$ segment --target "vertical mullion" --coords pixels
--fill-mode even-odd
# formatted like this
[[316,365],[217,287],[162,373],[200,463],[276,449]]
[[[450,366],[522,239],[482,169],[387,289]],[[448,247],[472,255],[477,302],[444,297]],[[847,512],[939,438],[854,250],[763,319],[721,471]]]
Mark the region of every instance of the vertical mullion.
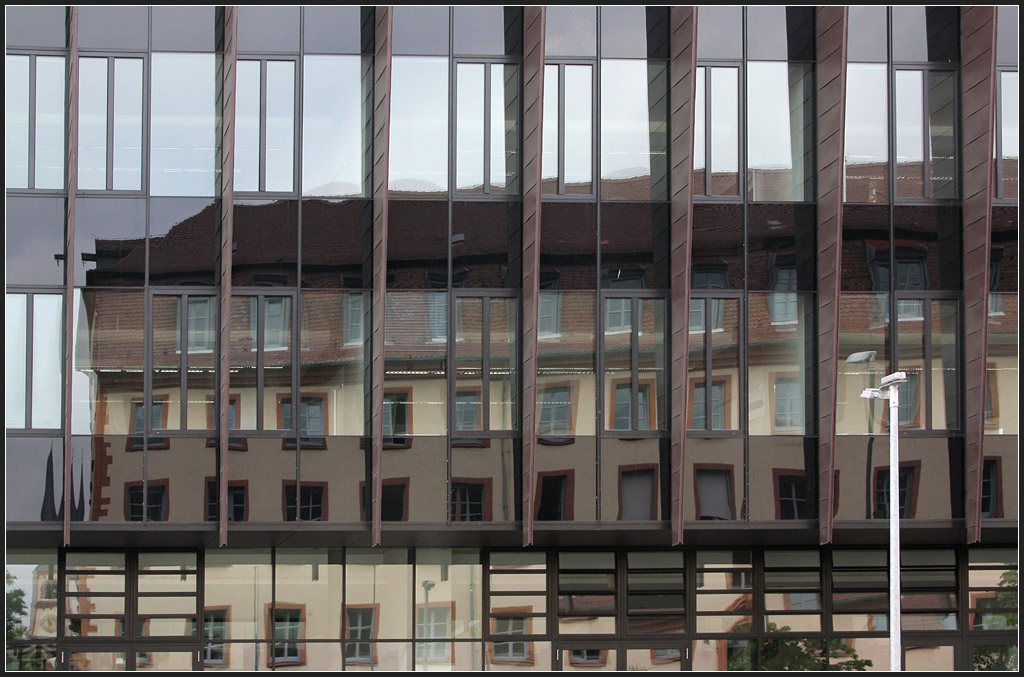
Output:
[[[256,302],[257,325],[256,342],[257,361],[256,365],[257,375],[257,395],[256,426],[257,430],[264,430],[264,372],[265,350],[265,310],[266,298],[262,295],[255,296]],[[293,422],[296,414],[294,399],[292,408]]]
[[114,108],[115,94],[114,90],[116,73],[115,68],[116,59],[111,57],[107,59],[107,108],[106,131],[106,161],[105,184],[107,190],[113,190],[114,127]]
[[[631,426],[632,430],[642,430],[639,420],[639,394],[640,390],[639,379],[639,348],[638,344],[640,327],[639,317],[640,299],[634,296],[631,300],[631,335],[630,339],[631,398],[630,402],[631,410],[630,414]],[[650,392],[648,398],[648,412],[650,412]]]
[[28,166],[27,187],[31,189],[35,187],[35,148],[36,126],[36,62],[37,58],[34,54],[29,56],[28,101]]
[[179,430],[186,430],[188,397],[187,390],[188,346],[188,321],[189,299],[188,294],[182,294],[178,299],[180,311],[179,342],[181,348],[179,359],[180,392],[179,399]]
[[491,194],[490,170],[491,148],[491,128],[492,102],[491,89],[493,85],[491,75],[491,63],[483,63],[484,74],[483,131],[483,194]]
[[267,79],[268,61],[265,59],[260,59],[260,95],[259,118],[259,147],[258,151],[259,163],[258,188],[260,192],[266,192],[266,171],[267,117]]
[[489,417],[490,397],[490,297],[482,297],[482,339],[481,346],[482,350],[481,373],[481,396],[482,418],[482,429],[486,431],[491,430]]

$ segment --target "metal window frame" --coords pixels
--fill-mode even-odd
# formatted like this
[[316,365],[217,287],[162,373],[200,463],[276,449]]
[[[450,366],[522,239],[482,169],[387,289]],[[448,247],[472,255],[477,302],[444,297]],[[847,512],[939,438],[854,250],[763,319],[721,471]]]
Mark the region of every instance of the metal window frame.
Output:
[[[301,154],[301,101],[304,91],[302,84],[303,72],[303,54],[289,53],[260,53],[239,53],[238,62],[253,61],[260,63],[260,108],[258,112],[259,138],[258,157],[258,188],[254,191],[235,190],[234,194],[242,200],[267,198],[300,200]],[[268,118],[267,114],[268,92],[268,65],[271,61],[292,63],[294,67],[293,74],[293,99],[292,113],[293,117],[292,142],[292,189],[288,191],[270,191],[266,189],[267,169],[267,134]]]

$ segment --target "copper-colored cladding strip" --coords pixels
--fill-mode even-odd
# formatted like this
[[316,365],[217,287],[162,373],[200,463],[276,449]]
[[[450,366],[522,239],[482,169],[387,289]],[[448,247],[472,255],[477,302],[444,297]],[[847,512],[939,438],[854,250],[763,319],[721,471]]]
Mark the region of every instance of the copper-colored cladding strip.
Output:
[[385,294],[387,266],[388,198],[388,172],[392,48],[392,10],[390,6],[377,6],[375,11],[373,145],[372,199],[373,203],[372,292],[371,428],[372,444],[372,541],[374,546],[381,545],[381,508],[383,445],[382,411],[383,406]]
[[975,7],[961,9],[961,108],[963,176],[964,316],[964,358],[965,437],[966,461],[965,480],[967,541],[972,544],[981,540],[981,494],[986,386],[988,303],[992,224],[991,211],[994,194],[992,149],[994,136],[996,96],[996,7]]
[[220,112],[222,117],[220,191],[221,201],[220,240],[220,316],[220,345],[218,378],[219,482],[218,486],[219,498],[219,546],[227,545],[228,503],[229,415],[230,327],[232,283],[234,139],[237,49],[237,6],[228,6],[223,8],[223,52],[220,88]]
[[529,6],[524,8],[523,81],[523,202],[522,265],[523,283],[522,378],[523,382],[522,401],[522,497],[523,545],[533,545],[534,519],[534,474],[536,439],[537,332],[539,296],[541,193],[541,174],[546,8],[542,6]]
[[841,264],[847,39],[848,8],[827,5],[816,9],[817,195],[818,343],[819,356],[818,389],[819,393],[818,492],[819,542],[824,545],[832,541],[833,517],[836,391],[839,345],[839,307]]
[[77,182],[78,108],[79,80],[78,34],[78,6],[70,6],[67,11],[67,43],[68,47],[67,68],[66,114],[68,121],[66,132],[65,174],[66,198],[64,257],[65,288],[64,292],[63,371],[64,472],[63,483],[63,545],[70,545],[72,502],[72,469],[70,460],[72,436],[72,358],[74,295],[74,270],[75,214]]
[[685,426],[688,343],[690,278],[692,237],[693,187],[693,160],[692,156],[695,112],[697,9],[690,6],[671,7],[670,26],[670,156],[672,163],[669,176],[671,193],[670,212],[671,316],[672,320],[671,353],[671,516],[673,545],[682,545],[684,517],[683,508],[685,444]]

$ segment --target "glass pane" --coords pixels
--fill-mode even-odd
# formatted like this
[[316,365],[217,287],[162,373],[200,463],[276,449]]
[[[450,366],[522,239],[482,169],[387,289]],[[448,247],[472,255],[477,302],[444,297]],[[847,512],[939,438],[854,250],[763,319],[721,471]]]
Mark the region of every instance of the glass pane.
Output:
[[747,105],[748,137],[747,154],[749,199],[760,201],[801,201],[811,199],[814,173],[813,104],[813,82],[811,65],[800,64],[749,62],[747,73]]
[[5,12],[7,35],[7,44],[30,47],[45,47],[59,49],[66,47],[66,8],[58,6],[48,6],[46,7],[12,7]]
[[299,50],[299,7],[261,7],[245,6],[240,8],[238,15],[238,50],[244,52],[294,52]]
[[648,64],[646,60],[607,59],[602,61],[601,97],[601,163],[602,197],[608,199],[664,199],[667,194],[666,178],[667,138],[667,79],[665,66],[658,64]]
[[711,113],[710,128],[712,181],[711,186],[711,195],[738,195],[739,185],[738,177],[739,131],[738,68],[711,68]]
[[[808,7],[772,7],[761,6],[748,8],[747,15],[747,59],[784,61],[789,60],[814,60],[814,11]],[[756,27],[755,31],[748,27]]]
[[[665,336],[665,301],[661,299],[641,299],[639,303],[640,313],[640,333],[637,338],[638,348],[638,362],[640,385],[640,402],[645,403],[649,411],[649,418],[652,429],[656,428],[662,430],[668,429]],[[641,405],[637,423],[643,425],[643,409]],[[650,389],[648,394],[645,389]]]
[[385,438],[392,439],[384,445],[406,445],[405,435],[444,435],[447,429],[446,359],[448,316],[448,294],[444,292],[388,292],[385,322],[385,401],[382,413]]
[[[370,59],[357,56],[321,56],[305,55],[303,59],[303,139],[302,194],[306,196],[344,196],[365,194],[367,163],[365,150],[369,142],[368,118],[369,75]],[[352,92],[360,92],[360,96],[352,96]]]
[[518,325],[518,305],[515,299],[506,299],[492,298],[490,302],[490,410],[489,414],[491,430],[517,430],[518,396],[518,353],[517,349]]
[[264,420],[264,429],[283,429],[287,427],[285,421],[279,416],[270,416],[266,410],[272,402],[280,409],[276,402],[279,396],[290,398],[292,382],[292,306],[290,297],[269,296],[262,299],[262,307],[264,330],[260,347],[263,352]]
[[121,435],[134,434],[136,414],[141,415],[144,374],[144,297],[142,291],[76,290],[74,323],[73,410],[72,428],[76,434]]
[[[421,548],[416,551],[416,583],[417,625],[416,638],[437,638],[480,639],[482,631],[482,596],[474,593],[482,588],[482,570],[479,551],[472,549],[461,549]],[[435,645],[430,645],[435,653],[442,649]]]
[[272,579],[271,556],[269,550],[207,551],[205,558],[204,579],[205,583],[204,600],[206,618],[209,625],[212,614],[221,614],[227,637],[234,639],[254,639],[266,636],[266,607],[272,600]]
[[252,60],[239,60],[236,66],[235,117],[235,135],[234,144],[235,162],[234,189],[238,191],[259,191],[260,142],[261,61]]
[[494,6],[460,6],[453,9],[454,53],[462,55],[501,55],[521,52],[521,8]]
[[257,378],[257,355],[258,345],[256,341],[257,325],[257,310],[256,297],[242,296],[233,296],[231,300],[231,310],[230,331],[232,337],[229,360],[231,387],[232,391],[245,392],[251,396],[238,398],[235,405],[234,428],[254,431],[257,427],[257,398],[256,394]]
[[80,8],[78,22],[80,48],[136,49],[141,50],[147,49],[149,40],[149,7],[112,7],[88,6]]
[[[540,244],[541,290],[595,289],[598,285],[597,272],[597,214],[598,208],[595,202],[579,202],[553,201],[545,203],[541,216],[541,230],[543,234]],[[549,308],[540,310],[547,317],[541,322],[547,322],[551,314]],[[630,277],[637,278],[636,268],[630,267]]]
[[930,71],[927,78],[928,94],[927,92],[929,131],[929,176],[931,184],[931,198],[955,198],[957,194],[957,154],[955,129],[958,124],[956,106],[957,95],[955,73]]
[[[152,344],[153,366],[152,381],[153,385],[152,406],[153,413],[152,428],[157,429],[180,429],[181,385],[181,373],[180,369],[181,353],[181,298],[176,296],[153,296],[153,335]],[[145,428],[132,432],[144,434]]]
[[395,54],[428,55],[432,54],[445,55],[449,54],[449,7],[399,6],[394,13],[393,22],[393,41]]
[[892,13],[892,33],[900,38],[893,42],[892,60],[898,62],[923,62],[958,61],[959,33],[959,8],[947,6],[894,6]]
[[219,329],[218,299],[213,296],[189,296],[185,318],[187,350],[186,366],[187,372],[186,393],[187,417],[186,428],[192,430],[212,429],[218,426],[213,420],[213,410],[217,385],[216,373],[218,357],[215,351]]
[[152,55],[151,147],[150,190],[152,195],[213,196],[216,191],[216,87],[215,76],[216,60],[213,54],[157,54]]
[[668,54],[669,11],[667,7],[633,6],[606,6],[601,8],[601,53],[603,57],[632,58],[667,58]]
[[350,550],[346,551],[346,588],[344,630],[344,637],[349,640],[362,640],[408,638],[412,634],[413,582],[413,567],[410,562],[407,549]]
[[482,349],[483,301],[478,298],[456,298],[456,353],[455,376],[456,395],[455,410],[455,430],[470,431],[483,429],[482,356]]
[[37,293],[33,298],[32,391],[32,428],[61,428],[62,416],[61,405],[63,398],[62,378],[63,364],[62,350],[63,342],[63,296]]
[[36,60],[35,125],[35,188],[60,189],[64,187],[65,97],[65,57],[48,57],[38,56]]
[[998,196],[1006,198],[1016,199],[1018,195],[1019,129],[1019,77],[1017,73],[1002,72],[1000,76],[1000,129],[998,130],[1001,150],[999,175],[1001,180]]
[[361,50],[361,8],[357,6],[312,6],[303,8],[303,45],[305,53],[326,53],[359,54]]
[[699,8],[697,42],[698,58],[741,59],[743,55],[743,20],[742,7],[722,7],[704,6]]
[[28,145],[29,113],[29,56],[7,55],[5,71],[5,168],[7,188],[28,188],[28,160],[29,150]]
[[484,175],[484,84],[485,64],[458,64],[456,73],[457,83],[456,103],[457,111],[456,190],[466,192],[483,192]]
[[[784,434],[797,435],[808,434],[814,399],[808,396],[815,389],[809,378],[813,371],[813,356],[807,332],[812,331],[811,299],[808,295],[792,292],[750,293],[748,306],[750,317],[748,324],[748,369],[747,384],[749,400],[749,425],[751,434],[765,435]],[[781,279],[788,274],[778,270]],[[784,282],[780,282],[779,288],[787,288]]]
[[23,294],[8,294],[6,295],[5,322],[5,378],[6,406],[5,419],[7,429],[26,427],[27,345],[28,328],[27,323],[27,296]]
[[710,430],[740,428],[739,418],[738,372],[739,368],[739,301],[733,299],[711,300],[712,305],[721,304],[721,311],[712,311],[721,313],[721,331],[712,330],[710,347],[712,367],[711,397],[705,399],[710,401]]
[[538,436],[555,440],[580,435],[594,435],[594,408],[596,395],[593,382],[595,366],[594,357],[595,298],[593,292],[570,292],[542,291],[539,306],[538,342],[537,429]]
[[176,7],[158,6],[152,8],[151,30],[152,50],[197,51],[212,52],[216,49],[217,29],[215,8],[211,6],[205,7],[196,6],[186,7],[182,6]]
[[277,609],[297,610],[301,607],[300,622],[301,636],[307,639],[337,639],[340,635],[341,610],[343,578],[342,553],[340,549],[280,549],[276,551],[275,578]]
[[434,194],[446,194],[448,186],[448,61],[442,58],[395,57],[393,61],[391,110],[389,175],[388,180],[389,190],[395,193]]
[[560,67],[556,65],[546,65],[544,69],[543,116],[542,159],[541,167],[542,189],[544,194],[553,194],[558,193],[559,165],[559,140],[562,133],[559,123],[560,115],[559,111]]
[[889,202],[888,185],[888,141],[887,70],[884,65],[850,63],[847,69],[847,90],[844,168],[845,172],[845,191],[844,198],[845,202],[884,203]]
[[[6,440],[6,519],[10,522],[60,522],[62,517],[63,479],[65,457],[63,440],[37,437],[11,437]],[[80,498],[82,491],[76,486],[75,496]],[[81,477],[80,471],[74,474]]]
[[[745,518],[741,513],[744,503],[744,479],[743,444],[740,440],[726,439],[702,439],[690,437],[687,441],[686,466],[684,474],[685,487],[692,488],[685,499],[684,514],[686,520],[735,520]],[[733,581],[734,586],[740,582]]]
[[[770,437],[750,436],[748,470],[749,475],[751,520],[804,520],[817,518],[817,477],[815,462],[816,439],[796,437],[792,432],[789,437],[779,437],[781,430],[776,430],[776,436]],[[775,383],[776,397],[780,391],[785,394],[785,378],[778,378]],[[776,412],[785,412],[784,399],[776,403]]]
[[931,319],[932,341],[931,349],[932,409],[932,429],[958,429],[959,394],[957,330],[958,326],[958,301],[931,301]]
[[976,645],[972,648],[972,669],[977,670],[988,670],[1016,672],[1019,668],[1019,648],[1014,644],[994,644]]
[[69,652],[65,655],[69,671],[127,671],[127,654],[123,652]]
[[693,167],[694,171],[693,188],[695,195],[703,195],[707,193],[706,178],[706,170],[707,160],[706,153],[707,119],[706,101],[708,68],[699,66],[696,70],[696,78],[694,108],[694,132]]
[[[546,435],[539,438],[540,445],[535,462],[536,471],[535,500],[535,520],[540,521],[593,521],[597,519],[596,442],[593,437],[569,437]],[[546,398],[558,397],[557,390],[553,396],[551,387],[543,393]],[[538,435],[547,422],[543,420],[538,423]],[[545,407],[551,407],[551,399],[545,399]]]
[[896,72],[895,81],[896,113],[896,159],[897,163],[896,184],[896,192],[898,197],[927,197],[925,182],[924,147],[924,71],[907,71],[901,70]]
[[490,159],[490,188],[492,193],[515,193],[518,189],[519,136],[518,120],[519,114],[519,66],[491,64],[491,108],[490,131],[491,146]]
[[142,155],[143,59],[114,59],[113,189],[118,190],[140,190],[142,183]]
[[591,6],[554,6],[548,8],[546,20],[546,36],[545,51],[547,55],[564,56],[592,57],[596,55],[596,9]]
[[102,190],[106,188],[107,128],[107,70],[108,60],[104,58],[82,58],[79,62],[79,97],[78,188],[85,190]]
[[266,124],[266,179],[265,186],[267,191],[292,192],[294,177],[295,61],[267,61]]
[[[850,8],[848,24],[848,58],[850,62],[886,62],[888,57],[887,8],[883,6],[856,6]],[[848,91],[848,97],[852,94]]]
[[988,344],[987,350],[988,360],[986,378],[985,422],[986,434],[1016,434],[1019,428],[1017,415],[1013,413],[1018,399],[1016,386],[1019,370],[1019,337],[1016,331],[1016,323],[1008,320],[1017,315],[1018,299],[1017,294],[995,293],[989,295]]
[[875,400],[861,398],[860,393],[866,388],[878,387],[880,380],[888,372],[888,294],[842,294],[840,298],[840,325],[837,397],[837,434],[878,434],[883,432],[882,423],[888,416],[887,407]]
[[369,296],[361,292],[302,292],[302,325],[301,378],[303,391],[328,391],[328,401],[334,402],[332,416],[328,418],[325,433],[329,435],[361,435],[364,431],[364,352]]
[[604,375],[606,408],[609,413],[605,428],[609,430],[621,429],[626,430],[634,429],[632,401],[634,400],[631,371],[632,337],[632,313],[633,299],[628,298],[604,298]]
[[568,65],[564,67],[565,84],[564,95],[565,108],[564,113],[565,126],[564,137],[564,170],[565,192],[575,194],[592,194],[592,66]]

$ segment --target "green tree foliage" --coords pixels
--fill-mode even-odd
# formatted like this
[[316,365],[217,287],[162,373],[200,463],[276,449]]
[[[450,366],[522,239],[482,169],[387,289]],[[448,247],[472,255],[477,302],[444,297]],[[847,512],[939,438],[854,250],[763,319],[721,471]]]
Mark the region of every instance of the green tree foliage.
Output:
[[[828,641],[827,650],[823,639],[776,636],[764,639],[761,648],[761,669],[776,671],[805,670],[821,670],[826,669],[848,671],[864,671],[873,666],[873,662],[868,659],[860,659],[855,650],[838,639]],[[730,652],[729,659],[729,670],[753,670],[753,651],[747,650]],[[767,633],[784,633],[792,631],[791,627],[768,623],[766,629]],[[735,627],[733,631],[740,633],[751,632],[750,624],[742,624]]]
[[7,641],[24,638],[27,634],[27,630],[20,622],[26,612],[26,607],[24,597],[24,591],[14,587],[15,579],[9,571],[5,569],[6,581],[6,637]]

